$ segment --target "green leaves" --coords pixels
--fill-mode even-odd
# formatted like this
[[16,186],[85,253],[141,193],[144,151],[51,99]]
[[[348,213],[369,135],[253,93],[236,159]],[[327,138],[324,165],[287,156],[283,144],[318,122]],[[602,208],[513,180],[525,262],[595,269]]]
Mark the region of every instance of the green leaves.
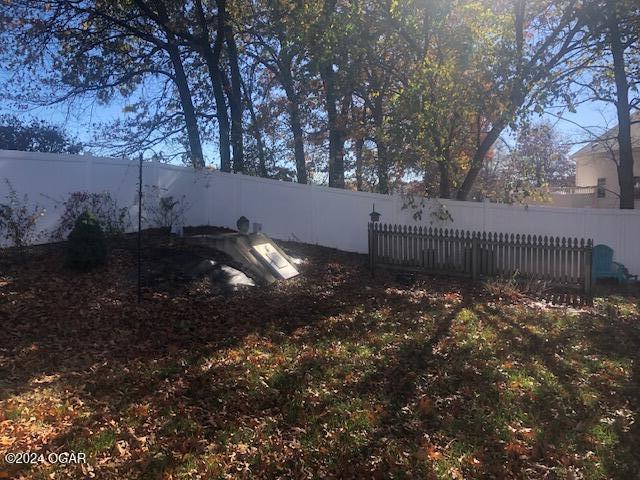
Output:
[[[488,0],[390,0],[386,2],[334,0],[303,2],[295,0],[228,0],[227,7],[239,56],[233,102],[237,114],[244,103],[252,103],[250,115],[234,117],[236,145],[246,137],[249,170],[288,179],[294,167],[301,182],[308,177],[324,182],[328,164],[344,156],[346,186],[354,175],[357,187],[387,191],[410,175],[424,178],[426,186],[461,187],[463,199],[470,195],[477,173],[505,128],[516,127],[531,112],[540,113],[560,99],[571,112],[580,98],[569,84],[576,79],[594,99],[612,100],[613,79],[601,11],[608,2],[576,2],[569,0],[492,1]],[[100,147],[126,155],[141,149],[167,150],[165,157],[178,157],[173,149],[196,148],[198,132],[202,143],[220,143],[220,156],[229,151],[224,115],[228,108],[227,52],[222,53],[220,78],[211,80],[202,50],[202,27],[216,24],[218,2],[203,2],[205,22],[201,25],[192,2],[133,0],[73,2],[50,0],[50,9],[30,9],[28,0],[12,1],[5,16],[21,20],[8,23],[2,60],[15,65],[15,51],[22,69],[31,73],[16,96],[40,103],[95,99],[104,104],[125,103],[121,118],[103,128],[107,131]],[[636,6],[631,0],[620,1],[621,23],[630,73],[638,71]],[[238,100],[238,82],[244,87],[243,103]],[[46,86],[46,90],[33,88],[33,78]],[[638,91],[638,81],[630,81],[630,92]],[[206,41],[213,42],[216,28],[212,28]]]

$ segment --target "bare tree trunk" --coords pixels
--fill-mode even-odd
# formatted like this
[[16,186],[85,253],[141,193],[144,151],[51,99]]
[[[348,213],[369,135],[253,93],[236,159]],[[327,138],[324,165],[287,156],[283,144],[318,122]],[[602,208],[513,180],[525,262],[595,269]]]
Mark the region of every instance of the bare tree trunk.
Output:
[[[340,125],[340,121],[336,103],[338,98],[336,91],[335,73],[333,69],[334,62],[331,53],[328,58],[324,58],[320,70],[320,75],[324,85],[329,135],[329,162],[328,166],[329,186],[337,188],[344,188],[344,141],[343,130]],[[323,7],[323,18],[325,26],[330,29],[331,27],[331,17],[335,14],[336,0],[325,0]]]
[[379,135],[376,139],[378,160],[377,165],[378,187],[378,193],[385,194],[389,194],[389,175],[388,152],[386,142]]
[[620,189],[620,209],[634,209],[634,186],[633,181],[634,165],[631,135],[631,129],[630,108],[628,95],[629,91],[629,86],[626,73],[624,53],[624,47],[621,41],[616,8],[616,1],[608,3],[608,18],[609,42],[613,60],[617,99],[616,105],[618,120],[618,140],[619,156],[617,169]]
[[168,40],[167,47],[168,53],[172,63],[174,71],[175,82],[179,95],[185,120],[191,158],[191,162],[195,168],[203,168],[205,165],[198,125],[190,89],[178,47],[174,42],[173,36],[167,33]]
[[[166,41],[165,48],[171,61],[174,72],[174,82],[177,87],[184,116],[187,132],[191,161],[195,168],[203,168],[205,165],[197,119],[190,89],[176,38],[175,33],[168,28],[169,16],[163,2],[155,2],[159,22],[166,35]],[[148,5],[142,0],[137,0],[137,5],[145,12],[151,13],[152,12]]]
[[355,165],[356,185],[357,191],[363,191],[363,150],[365,141],[364,136],[360,135],[357,139],[355,143]]
[[244,97],[251,117],[251,130],[256,141],[256,145],[258,152],[258,158],[259,162],[258,169],[258,173],[260,177],[268,178],[268,172],[266,166],[266,157],[263,138],[262,134],[251,95],[247,90],[246,85],[243,84]]
[[336,174],[338,179],[338,183],[343,189],[345,186],[345,170],[344,157],[346,152],[345,149],[345,142],[347,138],[347,132],[348,116],[351,104],[351,93],[343,97],[337,119],[336,138]]
[[297,104],[290,102],[290,119],[294,143],[294,153],[296,168],[297,179],[298,183],[304,184],[308,184],[308,177],[306,165],[306,161],[304,147],[304,139],[300,116],[299,108]]
[[380,94],[375,98],[373,112],[375,126],[375,130],[377,150],[377,165],[378,187],[378,193],[387,194],[389,193],[389,173],[388,150],[385,138],[384,125],[384,114],[382,100],[382,94]]
[[438,162],[439,174],[440,174],[439,185],[439,198],[447,199],[451,198],[451,191],[450,168],[450,162],[448,158],[444,161]]
[[328,119],[329,139],[329,187],[344,188],[344,160],[343,156],[344,140],[340,129],[336,101],[335,84],[333,67],[330,61],[322,70],[321,74],[325,88],[326,106]]
[[457,194],[457,200],[467,200],[471,192],[478,175],[481,171],[483,166],[485,157],[503,130],[506,124],[501,121],[494,125],[485,138],[481,142],[475,152],[471,162],[471,166]]
[[536,162],[535,171],[536,187],[539,187],[538,188],[542,187],[544,183],[543,172],[544,170],[542,164],[538,162]]
[[201,0],[195,0],[199,25],[201,31],[202,39],[199,50],[206,63],[216,104],[216,116],[218,121],[219,133],[219,146],[221,171],[226,172],[231,172],[231,160],[230,127],[225,96],[223,86],[223,80],[224,74],[220,67],[219,63],[223,42],[223,35],[218,34],[214,43],[214,48],[212,49],[210,43],[210,35]]
[[296,168],[297,179],[298,183],[304,184],[308,183],[304,145],[304,138],[298,97],[294,89],[293,82],[290,74],[284,69],[290,69],[289,65],[285,65],[281,71],[282,82],[288,102],[288,109],[290,126],[292,131],[294,144],[294,153]]
[[232,27],[228,22],[226,10],[226,0],[217,0],[218,8],[218,36],[223,35],[226,41],[231,75],[231,88],[227,95],[228,96],[232,119],[231,132],[231,137],[233,148],[233,168],[234,172],[244,172],[244,158],[242,118],[243,114],[241,88],[241,76],[238,63],[238,53]]

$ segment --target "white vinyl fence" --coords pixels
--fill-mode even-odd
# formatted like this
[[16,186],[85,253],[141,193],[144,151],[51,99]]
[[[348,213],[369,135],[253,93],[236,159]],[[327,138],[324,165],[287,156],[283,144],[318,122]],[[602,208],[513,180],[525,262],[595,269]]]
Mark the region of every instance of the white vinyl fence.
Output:
[[[145,162],[143,169],[143,185],[157,186],[168,195],[185,196],[190,206],[185,219],[186,226],[208,225],[235,228],[235,222],[242,215],[261,225],[263,232],[277,239],[292,240],[361,253],[367,253],[367,225],[373,205],[384,223],[418,225],[479,231],[590,238],[597,244],[606,244],[614,249],[615,260],[624,263],[633,274],[640,274],[640,212],[603,209],[550,207],[544,206],[515,206],[447,200],[429,201],[420,220],[413,220],[413,209],[404,209],[402,197],[349,191],[317,186],[303,185],[215,171],[196,172],[192,168]],[[129,207],[133,226],[136,216],[138,163],[122,159],[7,151],[0,151],[0,203],[7,192],[6,178],[20,195],[27,194],[31,203],[37,203],[48,210],[39,223],[40,230],[53,230],[61,213],[60,203],[73,191],[108,192],[123,206]],[[450,214],[453,220],[439,220],[442,204]]]

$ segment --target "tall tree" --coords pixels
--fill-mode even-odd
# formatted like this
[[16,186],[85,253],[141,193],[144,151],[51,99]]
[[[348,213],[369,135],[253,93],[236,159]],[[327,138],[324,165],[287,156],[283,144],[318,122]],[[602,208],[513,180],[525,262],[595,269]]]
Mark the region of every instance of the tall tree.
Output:
[[[231,161],[230,124],[227,107],[227,101],[224,88],[228,81],[226,74],[221,65],[221,61],[227,26],[226,2],[222,0],[217,6],[216,15],[216,34],[214,40],[209,25],[213,20],[214,16],[206,11],[201,0],[194,0],[193,9],[189,10],[181,3],[165,3],[165,0],[135,0],[147,17],[164,28],[183,40],[191,49],[199,54],[204,60],[207,70],[216,105],[216,116],[218,121],[219,133],[220,162],[221,170],[227,172],[231,171],[232,165]],[[238,150],[237,165],[233,165],[235,171],[243,171],[243,155],[241,146]],[[198,26],[195,31],[190,28],[191,24]],[[236,130],[242,128],[236,125]]]
[[[433,0],[426,6],[421,3],[405,4],[398,23],[402,38],[407,44],[411,61],[403,68],[402,89],[394,101],[394,143],[409,160],[409,165],[425,175],[425,186],[432,182],[427,179],[436,171],[438,197],[449,199],[469,168],[469,160],[482,134],[482,127],[491,117],[494,108],[485,92],[494,86],[490,64],[495,61],[496,48],[491,37],[503,27],[504,20],[496,15],[481,2],[453,2]],[[391,16],[400,14],[392,11]]]
[[[370,139],[376,145],[376,174],[378,181],[375,189],[380,193],[390,193],[394,163],[393,158],[394,150],[391,145],[391,127],[390,123],[391,99],[397,89],[398,73],[406,64],[402,59],[408,53],[399,46],[398,36],[395,32],[387,30],[381,10],[383,7],[376,2],[358,1],[359,14],[354,16],[354,33],[352,37],[353,64],[350,69],[357,81],[354,87],[354,95],[362,100],[363,106],[360,113],[353,116],[358,118],[350,130],[354,133],[355,151],[357,166],[361,166],[363,148],[366,139]],[[356,172],[356,177],[360,180],[358,184],[362,186],[362,169]]]
[[[202,148],[192,96],[183,64],[180,49],[175,35],[167,26],[169,22],[168,14],[162,2],[157,2],[161,28],[164,33],[165,41],[161,41],[156,38],[153,43],[157,46],[162,46],[168,54],[173,66],[174,74],[173,78],[179,93],[181,103],[183,107],[184,114],[193,164],[197,167],[204,167],[204,161]],[[141,7],[142,12],[145,13],[149,11],[144,2],[140,1],[138,3]]]
[[620,190],[620,209],[634,209],[634,167],[633,148],[631,134],[632,112],[640,107],[640,97],[637,92],[640,85],[640,8],[637,2],[624,0],[591,1],[580,13],[588,28],[588,45],[584,52],[588,65],[578,75],[571,78],[574,84],[581,87],[581,92],[588,100],[604,102],[615,105],[618,123],[616,138],[618,146],[617,151],[613,151],[613,159],[616,163]]
[[530,109],[543,104],[552,98],[561,84],[559,72],[566,62],[580,54],[583,40],[583,23],[577,14],[579,4],[578,0],[516,0],[505,4],[508,10],[501,9],[499,15],[508,15],[507,28],[499,33],[499,43],[503,48],[497,52],[501,59],[492,65],[496,81],[486,93],[491,100],[495,109],[490,118],[484,117],[486,125],[471,159],[469,168],[457,195],[458,200],[468,199],[476,179],[481,170],[486,156],[505,128],[514,122],[520,114],[526,114]]
[[230,172],[232,167],[231,160],[230,127],[226,100],[223,86],[225,74],[222,69],[220,63],[224,38],[221,29],[225,24],[218,19],[218,31],[212,46],[209,25],[210,20],[206,16],[201,0],[194,0],[196,24],[199,28],[195,35],[188,34],[185,30],[181,29],[179,35],[186,39],[189,43],[204,59],[211,84],[216,104],[216,113],[219,129],[219,141],[220,167],[223,172]]
[[321,86],[324,125],[328,138],[329,149],[327,166],[329,186],[340,188],[345,188],[345,161],[346,151],[345,144],[349,136],[349,113],[351,108],[355,80],[357,76],[351,68],[353,64],[352,52],[353,40],[353,17],[357,10],[357,3],[337,0],[327,0],[310,4],[306,11],[309,20],[305,23],[304,40],[308,46],[309,62],[312,70],[319,78]]
[[242,80],[240,72],[238,51],[235,38],[234,28],[229,17],[227,9],[226,0],[217,0],[218,35],[223,36],[227,49],[227,54],[230,72],[231,85],[227,87],[227,95],[230,107],[232,119],[231,134],[233,149],[233,166],[234,172],[244,172],[243,119]]
[[[6,62],[16,67],[20,61],[27,83],[33,79],[26,74],[30,71],[39,81],[50,86],[46,98],[27,90],[16,95],[20,100],[46,104],[65,102],[94,96],[99,102],[108,103],[117,95],[128,97],[148,78],[164,77],[170,80],[179,93],[179,103],[188,139],[190,161],[198,168],[204,165],[199,129],[190,89],[184,69],[181,53],[174,39],[165,37],[162,31],[150,24],[143,13],[129,7],[125,9],[118,3],[60,1],[44,2],[33,0],[17,0],[6,6],[2,20],[5,27],[3,38],[14,46],[19,55]],[[148,144],[142,135],[139,144]]]
[[523,179],[525,176],[524,172],[531,171],[531,183],[537,188],[549,186],[563,186],[575,176],[575,164],[569,157],[569,147],[566,140],[559,133],[549,121],[541,121],[534,124],[526,125],[518,131],[515,148],[511,155],[516,166],[516,170],[521,170]]
[[304,94],[303,87],[307,76],[304,67],[307,57],[305,43],[301,41],[302,24],[304,20],[304,8],[297,2],[285,0],[264,0],[260,1],[250,1],[247,6],[251,14],[250,23],[244,27],[251,39],[248,45],[248,54],[267,69],[279,82],[286,96],[288,121],[292,136],[297,181],[304,184],[308,182],[304,142],[304,134],[302,105]]
[[260,121],[255,107],[253,97],[254,93],[255,63],[250,69],[247,80],[242,83],[243,98],[250,116],[250,129],[255,140],[258,159],[258,175],[262,177],[268,177],[266,154],[265,144]]

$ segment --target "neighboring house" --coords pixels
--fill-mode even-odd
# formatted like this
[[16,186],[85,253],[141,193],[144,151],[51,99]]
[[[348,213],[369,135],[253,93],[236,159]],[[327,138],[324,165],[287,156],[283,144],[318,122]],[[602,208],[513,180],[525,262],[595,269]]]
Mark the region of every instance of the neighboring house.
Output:
[[[617,136],[617,126],[604,133],[600,138],[588,144],[573,154],[572,157],[576,163],[576,186],[551,189],[551,203],[555,206],[576,207],[619,208],[619,186],[616,161],[618,153]],[[640,208],[640,113],[635,113],[632,118],[631,134],[633,147],[636,208]]]

